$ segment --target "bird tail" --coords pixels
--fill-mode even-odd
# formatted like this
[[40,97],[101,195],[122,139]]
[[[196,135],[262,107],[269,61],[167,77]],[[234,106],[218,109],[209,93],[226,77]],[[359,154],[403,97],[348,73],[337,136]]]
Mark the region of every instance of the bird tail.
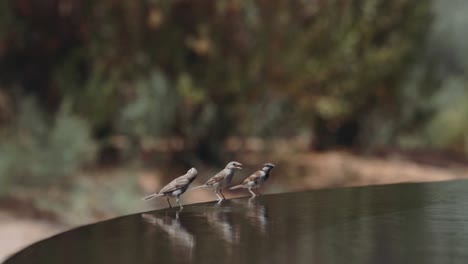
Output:
[[233,190],[241,188],[245,188],[245,186],[243,185],[238,185],[234,186],[228,189]]
[[201,186],[194,187],[187,190],[188,191],[190,191],[201,188],[205,188],[209,186],[205,185],[199,185]]
[[151,195],[150,195],[143,198],[142,200],[146,201],[152,199],[156,197],[162,196],[163,194],[156,193]]

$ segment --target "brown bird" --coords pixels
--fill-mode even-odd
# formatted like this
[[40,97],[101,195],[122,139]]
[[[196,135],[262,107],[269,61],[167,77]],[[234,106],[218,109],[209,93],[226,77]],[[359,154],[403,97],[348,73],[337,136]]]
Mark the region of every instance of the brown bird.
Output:
[[144,200],[148,200],[152,199],[156,197],[165,196],[170,208],[173,208],[169,200],[169,197],[176,197],[176,201],[178,205],[182,208],[184,207],[179,203],[179,197],[186,191],[188,187],[193,181],[197,177],[198,171],[194,168],[192,168],[187,171],[187,173],[183,175],[178,177],[165,186],[158,192],[142,199]]
[[252,195],[252,197],[259,195],[258,188],[268,179],[270,170],[276,166],[270,163],[265,163],[262,169],[255,172],[248,177],[239,185],[230,188],[230,190],[232,190],[242,188],[248,188],[249,191]]
[[237,169],[242,169],[242,164],[236,161],[230,161],[223,170],[219,172],[208,180],[205,184],[195,187],[189,190],[190,191],[195,189],[204,188],[212,188],[214,191],[219,201],[226,199],[222,193],[222,189],[228,186],[231,182],[234,175],[234,170]]

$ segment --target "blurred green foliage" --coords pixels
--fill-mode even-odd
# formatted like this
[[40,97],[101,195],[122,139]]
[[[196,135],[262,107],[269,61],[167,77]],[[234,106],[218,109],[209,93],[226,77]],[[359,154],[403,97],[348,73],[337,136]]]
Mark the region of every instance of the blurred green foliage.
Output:
[[176,119],[176,107],[178,103],[178,96],[176,90],[172,89],[168,81],[162,73],[158,71],[150,72],[148,78],[142,78],[133,84],[135,88],[133,92],[135,93],[134,98],[121,108],[118,118],[117,130],[121,133],[137,138],[152,137],[163,137],[171,135],[171,128],[174,127]]
[[402,76],[404,80],[397,90],[394,104],[397,108],[384,114],[380,109],[376,109],[370,113],[371,118],[366,121],[371,136],[366,138],[367,143],[371,146],[390,144],[401,146],[405,148],[434,149],[448,149],[459,153],[466,154],[468,149],[466,133],[468,126],[467,112],[468,98],[467,80],[468,38],[463,32],[468,25],[468,20],[465,15],[468,5],[467,1],[457,0],[448,2],[439,0],[433,0],[431,4],[433,18],[425,40],[425,44],[415,62],[406,74]]
[[58,177],[70,176],[82,165],[94,160],[95,146],[90,134],[90,128],[84,120],[72,114],[67,106],[66,101],[60,108],[52,121],[48,118],[32,98],[27,97],[20,102],[18,115],[13,124],[5,134],[0,144],[0,178],[2,187],[9,187],[17,185],[26,186],[44,186],[56,181]]
[[[393,144],[409,147],[451,148],[460,151],[466,151],[467,108],[465,38],[458,33],[466,26],[463,11],[468,9],[464,1],[421,0],[331,0],[309,1],[217,0],[189,1],[150,0],[94,1],[84,0],[24,1],[8,0],[0,3],[0,119],[1,137],[0,178],[4,181],[24,177],[29,181],[47,175],[65,175],[95,158],[95,152],[104,156],[114,137],[125,140],[120,146],[139,153],[147,144],[165,138],[176,137],[184,140],[184,151],[179,156],[213,161],[223,156],[222,142],[229,136],[274,138],[309,133],[313,139],[311,147],[324,149],[342,145],[372,148]],[[24,143],[24,133],[28,133],[29,143]]]

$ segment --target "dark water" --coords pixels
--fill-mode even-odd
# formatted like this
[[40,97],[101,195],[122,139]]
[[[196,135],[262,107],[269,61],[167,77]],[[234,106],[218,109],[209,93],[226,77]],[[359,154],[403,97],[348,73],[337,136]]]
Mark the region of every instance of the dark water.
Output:
[[238,199],[225,201],[221,204],[207,203],[187,206],[179,214],[176,209],[158,211],[128,216],[72,230],[31,246],[9,259],[5,263],[113,263],[283,263],[468,263],[468,181],[455,181],[442,183],[408,184],[327,190],[264,196],[253,199]]

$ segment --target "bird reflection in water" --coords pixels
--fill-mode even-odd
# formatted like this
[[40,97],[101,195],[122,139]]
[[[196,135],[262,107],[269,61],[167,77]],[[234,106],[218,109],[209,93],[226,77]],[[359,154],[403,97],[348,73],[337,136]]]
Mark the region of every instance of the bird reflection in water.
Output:
[[246,215],[249,220],[249,222],[253,225],[263,234],[265,234],[268,226],[268,211],[265,205],[260,202],[254,197],[253,197],[248,200],[247,205],[248,211],[247,209]]
[[243,207],[244,216],[251,225],[263,235],[266,234],[269,222],[268,211],[267,207],[260,201],[256,197],[252,197],[246,201],[242,199],[243,200],[232,200],[237,207]]
[[176,212],[175,217],[167,215],[161,215],[145,213],[141,215],[144,221],[158,228],[167,234],[167,238],[171,244],[171,248],[176,250],[178,256],[182,257],[187,260],[191,260],[193,257],[193,252],[195,245],[195,239],[194,235],[185,228],[183,226],[180,221],[179,216],[181,210]]
[[208,210],[204,214],[211,229],[215,231],[219,237],[229,244],[235,244],[239,242],[240,235],[239,228],[233,224],[232,214],[228,206],[224,207],[220,203],[216,203],[213,210]]

